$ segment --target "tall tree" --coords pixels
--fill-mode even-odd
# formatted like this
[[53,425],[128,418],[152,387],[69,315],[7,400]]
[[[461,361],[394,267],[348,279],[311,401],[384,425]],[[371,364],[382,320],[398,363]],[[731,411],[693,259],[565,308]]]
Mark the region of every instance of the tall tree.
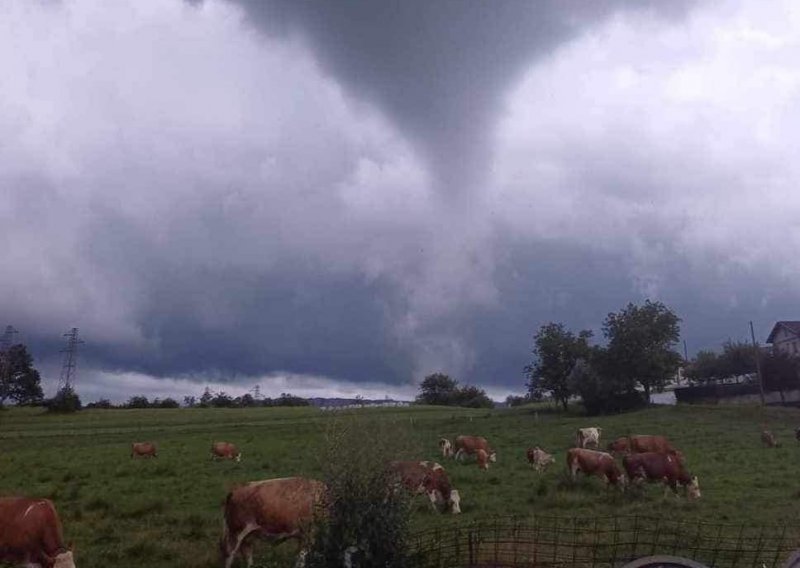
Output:
[[533,349],[536,359],[533,363],[525,367],[524,371],[529,380],[527,384],[531,397],[535,396],[537,391],[546,390],[551,392],[555,400],[561,403],[566,410],[569,398],[575,393],[568,379],[570,373],[578,360],[589,356],[590,351],[589,340],[592,336],[592,332],[588,330],[582,330],[576,335],[572,332],[565,329],[562,323],[551,323],[542,326],[534,337],[534,345]]
[[425,377],[420,386],[420,393],[417,397],[417,402],[421,404],[434,405],[449,405],[453,404],[457,397],[459,391],[458,382],[445,373],[434,373]]
[[629,386],[639,384],[643,389],[648,402],[652,390],[661,390],[674,375],[682,361],[682,357],[673,348],[680,338],[680,318],[661,302],[646,300],[644,305],[640,306],[630,303],[618,313],[609,313],[603,325],[604,334],[608,340],[607,353],[611,371]]
[[18,404],[28,404],[42,402],[43,396],[39,372],[33,366],[33,358],[24,344],[16,344],[0,355],[0,405],[4,404],[7,400],[11,400]]

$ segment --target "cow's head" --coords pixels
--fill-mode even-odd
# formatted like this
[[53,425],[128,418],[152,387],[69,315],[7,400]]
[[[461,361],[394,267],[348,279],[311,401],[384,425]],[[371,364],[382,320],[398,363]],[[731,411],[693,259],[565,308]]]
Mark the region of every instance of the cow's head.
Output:
[[497,451],[491,450],[490,449],[489,456],[489,461],[494,462],[496,462],[497,461],[496,452]]
[[235,459],[235,462],[239,463],[241,460],[242,455],[240,451],[239,453],[237,453],[234,459]]
[[450,497],[448,501],[450,508],[452,514],[461,514],[460,503],[460,495],[457,489],[452,489],[450,493]]
[[690,483],[686,487],[687,498],[691,500],[698,499],[701,497],[701,493],[697,476],[692,476]]

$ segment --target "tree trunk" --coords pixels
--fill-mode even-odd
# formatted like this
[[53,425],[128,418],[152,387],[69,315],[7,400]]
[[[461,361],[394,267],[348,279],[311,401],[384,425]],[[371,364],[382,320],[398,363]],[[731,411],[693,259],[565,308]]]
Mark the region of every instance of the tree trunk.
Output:
[[650,387],[649,383],[642,386],[644,386],[646,401],[646,405],[648,405],[651,403],[650,394]]
[[563,410],[566,412],[568,408],[568,400],[569,399],[565,398],[560,402],[562,402]]

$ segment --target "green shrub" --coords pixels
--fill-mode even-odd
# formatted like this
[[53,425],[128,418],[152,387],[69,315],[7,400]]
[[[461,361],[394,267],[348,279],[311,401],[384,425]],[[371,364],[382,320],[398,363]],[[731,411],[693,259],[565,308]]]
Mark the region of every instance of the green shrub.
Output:
[[409,456],[403,454],[403,435],[386,423],[355,418],[335,422],[327,432],[321,466],[324,481],[328,489],[325,511],[315,522],[312,540],[306,561],[309,568],[341,566],[347,550],[353,553],[351,559],[354,567],[378,566],[392,568],[411,566],[406,539],[409,527],[410,497],[406,492],[394,490],[395,480],[388,467],[389,461]]

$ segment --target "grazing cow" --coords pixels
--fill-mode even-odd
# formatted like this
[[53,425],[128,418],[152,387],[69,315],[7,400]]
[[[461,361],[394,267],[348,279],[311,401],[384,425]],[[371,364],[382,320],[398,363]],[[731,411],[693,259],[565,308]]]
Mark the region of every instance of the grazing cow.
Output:
[[444,437],[439,440],[439,445],[443,458],[452,457],[453,455],[452,445],[450,441]]
[[212,460],[221,459],[232,459],[238,463],[241,459],[241,453],[234,444],[226,442],[214,442],[211,446],[211,456]]
[[538,447],[528,448],[526,453],[529,464],[538,472],[543,471],[550,464],[555,462],[554,457]]
[[[307,533],[317,511],[324,504],[325,485],[320,481],[299,477],[291,477],[252,482],[235,488],[229,492],[226,498],[223,511],[223,535],[219,545],[224,568],[230,568],[239,553],[246,558],[247,566],[252,566],[252,547],[256,536],[261,536],[277,544],[287,539],[302,539]],[[302,564],[305,554],[302,550],[297,564]]]
[[408,490],[416,494],[424,493],[429,497],[432,507],[438,511],[440,507],[449,508],[453,514],[460,514],[460,496],[457,490],[452,488],[448,477],[443,467],[439,463],[424,461],[394,461],[389,464],[389,469],[398,475],[400,483]]
[[46,499],[32,499],[21,497],[0,498],[0,563],[9,563],[41,568],[75,568],[72,552],[64,545],[60,520],[52,502]]
[[579,428],[577,431],[577,448],[586,448],[590,446],[595,448],[599,447],[600,436],[602,432],[602,428],[594,427],[587,428]]
[[681,461],[685,460],[681,450],[676,449],[666,437],[658,435],[635,435],[629,436],[621,437],[608,444],[607,448],[610,453],[619,454],[652,452],[673,455]]
[[489,461],[496,462],[496,452],[491,449],[486,439],[482,437],[474,436],[466,436],[462,435],[457,437],[455,440],[455,449],[456,447],[455,459],[459,460],[462,455],[471,455],[476,453],[478,449],[482,449],[487,453]]
[[593,475],[600,477],[607,483],[624,488],[625,482],[625,477],[618,467],[613,457],[608,453],[599,451],[580,448],[572,448],[567,451],[567,467],[574,481],[577,477],[577,472],[583,472],[586,476]]
[[132,443],[131,450],[131,458],[138,457],[157,457],[157,448],[154,443],[146,442],[139,442],[137,443]]
[[777,441],[773,434],[768,430],[764,429],[761,434],[761,440],[767,448],[771,448],[780,447],[780,445]]
[[688,499],[697,499],[701,496],[698,479],[687,471],[684,465],[675,455],[655,452],[645,452],[647,453],[631,454],[623,457],[623,465],[630,481],[645,480],[653,482],[663,482],[665,486],[665,493],[670,487],[677,496],[677,484],[684,486]]

